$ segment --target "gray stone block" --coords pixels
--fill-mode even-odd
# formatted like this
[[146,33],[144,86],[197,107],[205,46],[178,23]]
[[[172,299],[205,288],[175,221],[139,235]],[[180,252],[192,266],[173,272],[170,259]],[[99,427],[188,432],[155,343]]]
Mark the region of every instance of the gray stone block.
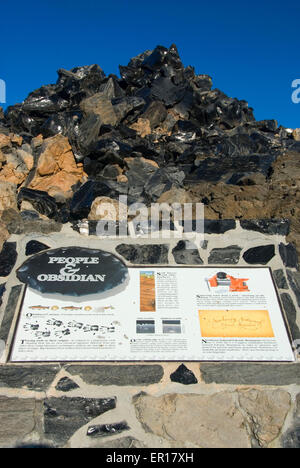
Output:
[[8,365],[6,366],[0,366],[0,387],[15,388],[21,388],[25,387],[30,390],[39,391],[46,391],[59,371],[59,366],[41,365],[30,366],[24,365],[22,366]]
[[290,285],[296,297],[299,308],[300,306],[300,272],[294,272],[290,270],[287,270],[287,274],[289,282]]
[[288,244],[286,245],[282,243],[280,243],[279,248],[279,252],[282,260],[285,266],[291,268],[297,268],[298,266],[298,257],[296,249],[293,244]]
[[297,312],[293,302],[289,294],[287,293],[283,293],[282,295],[281,293],[281,298],[286,315],[288,323],[292,336],[293,340],[297,340],[300,339],[300,331],[298,326],[296,322],[297,318]]
[[145,385],[149,385],[160,382],[163,376],[163,367],[159,365],[101,365],[97,366],[93,365],[89,366],[71,365],[66,368],[71,375],[79,375],[85,383],[92,385],[111,385],[126,386]]
[[203,261],[200,256],[198,250],[195,245],[190,242],[181,240],[172,251],[173,256],[177,264],[194,265],[199,265],[203,264]]
[[1,324],[0,333],[0,340],[7,341],[8,336],[14,315],[16,311],[16,309],[20,295],[22,291],[23,287],[22,285],[17,285],[12,288],[10,292],[7,304],[4,312],[4,316]]
[[134,264],[168,264],[168,254],[169,246],[162,244],[158,245],[152,244],[139,245],[135,245],[119,244],[116,249],[117,253],[124,257],[128,261]]
[[300,364],[296,363],[286,364],[269,364],[251,363],[247,362],[243,363],[231,363],[204,363],[200,365],[200,369],[203,381],[208,384],[213,383],[222,384],[245,385],[276,385],[281,386],[285,385],[300,384]]
[[63,397],[61,398],[49,398],[44,401],[44,428],[46,437],[51,439],[56,446],[64,446],[71,436],[82,426],[86,424],[93,419],[110,410],[116,408],[116,398],[110,398],[93,399],[89,398],[75,398]]
[[242,248],[236,245],[232,245],[225,248],[216,248],[211,251],[208,259],[208,263],[211,264],[237,264],[239,261]]
[[[35,399],[29,398],[30,399],[9,398],[4,396],[0,396],[0,417],[1,421],[0,430],[0,448],[16,448],[20,446],[26,436],[33,432],[36,427],[36,418],[38,415],[38,405]],[[40,417],[41,420],[42,413],[41,412]]]
[[276,284],[279,289],[288,289],[288,286],[286,278],[282,269],[280,269],[272,272],[274,279]]

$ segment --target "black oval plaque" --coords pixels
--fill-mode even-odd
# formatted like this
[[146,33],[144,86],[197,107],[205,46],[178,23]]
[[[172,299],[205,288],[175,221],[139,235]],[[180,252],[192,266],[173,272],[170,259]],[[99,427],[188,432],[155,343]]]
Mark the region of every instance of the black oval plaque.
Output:
[[115,288],[124,284],[128,277],[128,269],[124,263],[111,253],[100,250],[78,247],[68,247],[56,249],[46,251],[31,257],[18,269],[17,274],[18,279],[34,289],[44,294],[59,294],[73,296],[82,296],[94,294],[107,293]]

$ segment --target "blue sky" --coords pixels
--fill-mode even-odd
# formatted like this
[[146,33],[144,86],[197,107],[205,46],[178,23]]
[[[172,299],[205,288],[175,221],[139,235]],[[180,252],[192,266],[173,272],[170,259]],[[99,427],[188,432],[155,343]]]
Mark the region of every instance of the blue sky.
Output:
[[7,104],[11,105],[22,101],[30,92],[44,84],[56,83],[58,69],[98,63],[106,74],[112,73],[119,74],[118,64],[126,65],[132,57],[159,44],[169,47],[173,42],[177,45],[183,64],[194,66],[197,73],[208,73],[213,79],[213,85],[232,97],[247,100],[254,109],[257,120],[273,118],[286,127],[300,127],[300,105],[292,102],[292,81],[300,78],[299,37],[300,2],[287,0],[215,1],[190,0],[182,1],[159,0],[144,1],[106,0],[35,0],[19,1],[3,1],[0,8],[1,32],[0,79],[5,80],[7,88]]

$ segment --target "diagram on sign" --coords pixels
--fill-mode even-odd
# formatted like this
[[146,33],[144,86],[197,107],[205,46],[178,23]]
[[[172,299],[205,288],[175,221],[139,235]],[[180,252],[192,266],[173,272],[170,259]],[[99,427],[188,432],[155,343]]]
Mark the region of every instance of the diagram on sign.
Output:
[[23,329],[27,332],[32,334],[36,338],[43,338],[56,337],[61,338],[61,337],[73,334],[80,330],[84,333],[89,334],[95,335],[98,333],[102,336],[108,334],[115,333],[116,329],[116,323],[112,322],[108,325],[103,325],[86,323],[79,321],[74,320],[70,321],[63,321],[54,317],[52,317],[43,322],[40,320],[33,323],[28,322],[23,325]]
[[218,272],[213,276],[209,278],[205,278],[207,283],[209,291],[220,292],[228,291],[229,292],[249,292],[249,288],[247,284],[249,280],[248,278],[238,278],[230,275],[225,272]]
[[271,323],[268,310],[199,310],[199,317],[202,337],[243,338],[273,338],[274,334]]

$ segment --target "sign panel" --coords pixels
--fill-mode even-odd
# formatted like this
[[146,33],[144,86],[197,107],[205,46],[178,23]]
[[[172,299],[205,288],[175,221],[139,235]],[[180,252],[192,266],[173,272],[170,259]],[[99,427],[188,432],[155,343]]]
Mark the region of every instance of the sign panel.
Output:
[[48,250],[32,257],[28,260],[18,269],[17,274],[18,278],[32,288],[44,294],[57,294],[73,296],[82,296],[94,294],[113,294],[114,289],[126,284],[128,277],[128,269],[124,263],[111,253],[100,250],[78,247],[69,247],[50,250]]
[[[128,268],[121,287],[95,294],[71,295],[68,288],[65,295],[59,291],[50,294],[28,286],[22,304],[10,360],[14,362],[37,361],[245,361],[294,361],[294,357],[269,268],[239,268],[140,267]],[[106,274],[100,262],[97,275]],[[69,271],[70,275],[83,275],[86,273]],[[120,262],[119,266],[124,273],[124,265]],[[66,285],[65,279],[56,281]],[[48,259],[53,255],[48,250]]]

